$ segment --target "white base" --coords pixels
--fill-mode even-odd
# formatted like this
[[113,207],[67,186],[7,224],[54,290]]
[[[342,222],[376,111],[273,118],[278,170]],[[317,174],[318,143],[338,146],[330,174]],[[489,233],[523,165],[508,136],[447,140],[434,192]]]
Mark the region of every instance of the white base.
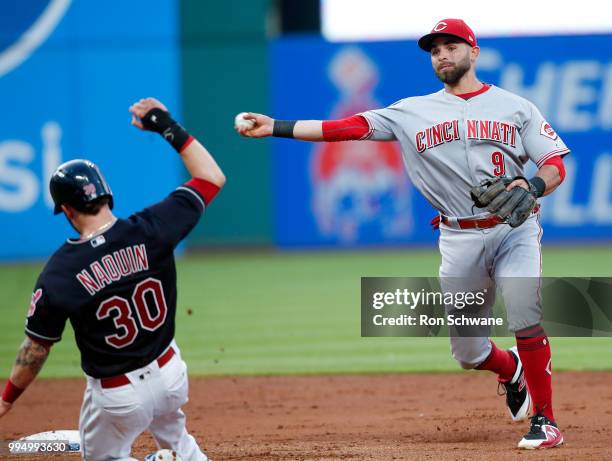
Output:
[[38,441],[44,440],[47,441],[68,441],[69,445],[69,452],[81,452],[81,442],[80,435],[78,430],[53,430],[38,433],[23,437],[19,440]]

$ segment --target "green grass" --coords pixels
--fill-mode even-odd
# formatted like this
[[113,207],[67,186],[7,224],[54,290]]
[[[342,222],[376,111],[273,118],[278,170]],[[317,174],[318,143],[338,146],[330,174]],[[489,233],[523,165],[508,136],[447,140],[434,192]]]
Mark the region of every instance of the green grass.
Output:
[[[435,251],[398,249],[393,251],[281,253],[204,253],[181,258],[178,263],[179,295],[177,314],[177,339],[193,375],[321,373],[430,372],[458,371],[458,367],[450,357],[447,338],[360,338],[360,276],[435,276],[439,263],[439,255]],[[0,338],[0,376],[7,376],[23,336],[23,325],[31,290],[42,264],[0,265],[0,284],[2,291],[0,310],[4,334]],[[547,248],[544,254],[544,269],[547,276],[611,276],[612,247],[584,247],[580,248]],[[553,338],[555,369],[611,369],[612,338]],[[44,377],[80,376],[79,354],[74,344],[73,334],[68,326],[62,342],[55,346],[42,373]],[[499,338],[501,346],[512,345],[512,338]]]

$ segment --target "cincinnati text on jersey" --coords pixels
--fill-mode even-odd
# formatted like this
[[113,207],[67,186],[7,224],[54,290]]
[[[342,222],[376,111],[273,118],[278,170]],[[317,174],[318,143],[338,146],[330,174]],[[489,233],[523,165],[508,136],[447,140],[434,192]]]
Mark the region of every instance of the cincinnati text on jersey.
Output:
[[[492,141],[515,147],[516,137],[516,127],[508,123],[500,121],[484,120],[466,120],[467,134],[467,139],[474,139]],[[428,149],[444,143],[460,140],[459,120],[452,120],[439,123],[416,133],[416,143],[417,151],[421,153]]]
[[123,248],[110,254],[107,254],[89,265],[89,271],[85,267],[80,273],[76,274],[76,278],[91,296],[95,294],[106,286],[111,284],[119,280],[123,277],[149,269],[146,247],[144,243]]

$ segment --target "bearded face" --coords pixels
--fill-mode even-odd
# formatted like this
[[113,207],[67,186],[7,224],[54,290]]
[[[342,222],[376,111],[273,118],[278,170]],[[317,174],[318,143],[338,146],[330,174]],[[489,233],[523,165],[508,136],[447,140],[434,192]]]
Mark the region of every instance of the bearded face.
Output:
[[435,43],[431,51],[432,66],[438,79],[447,84],[456,84],[470,69],[472,64],[470,57],[470,47],[465,44],[452,41],[448,41],[445,43]]
[[438,67],[435,71],[436,75],[440,81],[451,85],[457,83],[465,74],[471,68],[471,64],[468,52],[461,60],[456,63],[452,65],[445,64]]

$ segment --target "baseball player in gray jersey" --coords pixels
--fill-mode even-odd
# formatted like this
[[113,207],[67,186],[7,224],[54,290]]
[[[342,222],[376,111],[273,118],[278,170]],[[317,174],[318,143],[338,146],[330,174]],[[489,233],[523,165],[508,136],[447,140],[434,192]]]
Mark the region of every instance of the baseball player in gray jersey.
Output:
[[[441,281],[463,277],[476,277],[492,289],[482,312],[489,313],[494,301],[495,287],[499,287],[505,302],[510,330],[515,332],[517,347],[502,351],[487,337],[451,337],[451,353],[463,368],[485,370],[495,373],[506,394],[506,402],[511,418],[517,422],[532,414],[530,429],[517,444],[526,449],[555,447],[563,444],[563,437],[556,424],[552,406],[551,357],[549,341],[540,324],[542,317],[539,288],[541,272],[541,235],[537,199],[554,191],[564,179],[565,171],[562,158],[570,151],[535,106],[523,98],[477,79],[475,67],[480,52],[474,32],[461,19],[443,19],[418,41],[418,45],[431,56],[432,68],[445,87],[434,94],[403,99],[385,108],[369,111],[340,120],[275,120],[265,115],[249,113],[244,117],[254,125],[235,128],[241,135],[256,138],[274,136],[311,141],[386,140],[400,142],[405,166],[412,182],[440,215],[431,223],[440,229]],[[521,287],[521,300],[513,295],[512,277],[532,277],[534,282]],[[524,177],[524,168],[529,160],[538,166],[537,174],[531,180]]]

